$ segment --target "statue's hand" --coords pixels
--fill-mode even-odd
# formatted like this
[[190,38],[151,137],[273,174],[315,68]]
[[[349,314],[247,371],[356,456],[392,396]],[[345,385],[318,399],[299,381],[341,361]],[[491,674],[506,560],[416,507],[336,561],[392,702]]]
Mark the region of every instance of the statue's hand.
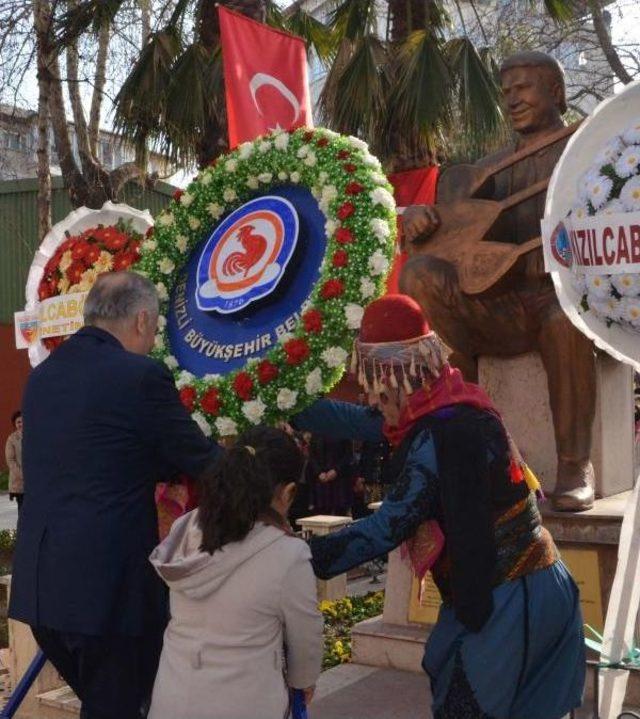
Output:
[[437,230],[440,225],[440,217],[435,207],[430,205],[414,205],[406,208],[402,216],[402,224],[405,241],[410,243],[414,242],[417,238],[426,238],[430,236]]

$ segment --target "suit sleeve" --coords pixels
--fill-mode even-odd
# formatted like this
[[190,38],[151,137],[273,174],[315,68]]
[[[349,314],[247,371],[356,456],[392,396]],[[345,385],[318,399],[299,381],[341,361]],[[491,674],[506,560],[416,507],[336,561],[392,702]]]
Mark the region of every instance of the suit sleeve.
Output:
[[313,686],[320,675],[323,650],[323,619],[317,607],[317,594],[316,583],[310,561],[311,557],[308,547],[300,541],[300,550],[288,571],[283,582],[281,597],[281,610],[284,624],[287,664],[288,683],[291,688],[303,689]]
[[409,453],[401,475],[396,479],[379,510],[373,514],[350,525],[339,532],[319,537],[313,537],[310,544],[313,558],[313,568],[319,578],[326,579],[339,575],[354,567],[388,553],[414,534],[421,523],[436,518],[439,505],[439,490],[434,446],[430,434],[425,431],[416,438]]
[[333,439],[359,440],[373,442],[381,442],[384,438],[382,429],[383,425],[383,418],[379,413],[369,408],[351,403],[325,399],[321,399],[294,417],[291,424],[300,431],[309,431]]
[[162,465],[176,471],[185,473],[195,478],[213,464],[221,450],[218,445],[207,439],[182,404],[171,373],[159,363],[155,363],[147,371],[141,384],[141,390],[144,421],[141,430],[146,441],[151,443]]

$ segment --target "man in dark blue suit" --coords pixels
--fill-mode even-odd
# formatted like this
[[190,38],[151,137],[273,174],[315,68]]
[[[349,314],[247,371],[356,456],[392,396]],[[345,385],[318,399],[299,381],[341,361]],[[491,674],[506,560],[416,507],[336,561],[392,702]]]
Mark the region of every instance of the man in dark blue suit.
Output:
[[182,405],[169,370],[146,355],[153,345],[158,319],[158,298],[153,284],[138,274],[122,272],[101,275],[87,297],[84,311],[85,325],[30,374],[23,403],[24,428],[23,467],[29,490],[19,521],[9,616],[30,625],[38,644],[82,701],[82,719],[138,719],[144,716],[156,671],[168,609],[164,587],[147,560],[158,539],[154,489],[156,482],[181,471],[196,478],[214,462],[219,448],[208,441]]

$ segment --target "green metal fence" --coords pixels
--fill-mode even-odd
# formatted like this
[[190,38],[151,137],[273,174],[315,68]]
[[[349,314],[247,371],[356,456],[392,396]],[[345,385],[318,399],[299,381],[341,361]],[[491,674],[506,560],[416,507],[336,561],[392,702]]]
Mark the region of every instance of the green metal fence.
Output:
[[[0,182],[0,323],[13,323],[13,312],[22,309],[25,303],[25,295],[24,291],[28,270],[38,245],[37,218],[37,181],[33,179]],[[166,183],[158,182],[153,190],[145,189],[134,183],[127,184],[122,200],[131,206],[140,209],[148,209],[154,217],[170,200],[175,188]],[[72,209],[67,192],[60,177],[54,177],[52,181],[52,220],[54,224],[64,218]]]

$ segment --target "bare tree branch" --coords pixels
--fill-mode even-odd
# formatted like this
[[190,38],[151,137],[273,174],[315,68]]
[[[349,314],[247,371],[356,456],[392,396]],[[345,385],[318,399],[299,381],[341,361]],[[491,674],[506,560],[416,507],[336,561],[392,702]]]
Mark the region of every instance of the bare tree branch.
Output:
[[88,133],[90,151],[93,157],[97,159],[97,150],[102,103],[104,96],[104,89],[106,81],[106,71],[110,39],[110,30],[109,26],[105,24],[99,31],[98,42],[98,48],[90,113]]

